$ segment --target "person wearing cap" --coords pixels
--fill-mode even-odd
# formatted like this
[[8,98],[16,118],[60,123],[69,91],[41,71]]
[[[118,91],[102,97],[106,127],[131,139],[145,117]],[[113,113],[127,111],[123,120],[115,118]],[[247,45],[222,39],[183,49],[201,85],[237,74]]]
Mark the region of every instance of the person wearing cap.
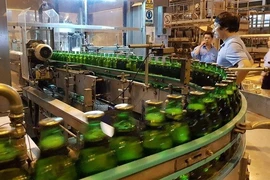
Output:
[[212,41],[213,43],[213,33],[211,32],[205,32],[204,35],[204,39],[199,46],[195,47],[193,51],[191,53],[192,58],[200,60],[201,62],[214,63],[216,62],[218,53],[217,49],[213,46]]
[[[223,40],[223,44],[220,47],[220,49],[218,53],[217,62],[218,65],[229,68],[232,67],[245,68],[252,67],[253,61],[252,57],[251,56],[247,50],[245,45],[244,43],[239,36],[237,32],[239,31],[240,22],[240,18],[238,16],[228,12],[222,12],[215,18],[213,31],[215,36],[218,38]],[[243,81],[248,73],[248,71],[237,71],[237,79],[236,81],[239,86],[242,81]]]

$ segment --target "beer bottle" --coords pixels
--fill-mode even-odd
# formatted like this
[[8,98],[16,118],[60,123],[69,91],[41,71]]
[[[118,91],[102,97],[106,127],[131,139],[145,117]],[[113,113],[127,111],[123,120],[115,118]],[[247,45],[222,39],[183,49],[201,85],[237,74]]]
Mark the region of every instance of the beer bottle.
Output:
[[200,77],[199,68],[199,60],[193,60],[192,62],[191,75],[191,79],[192,77],[191,82],[196,84],[198,83],[199,75]]
[[190,141],[190,133],[188,125],[183,119],[182,97],[183,96],[177,95],[167,95],[167,101],[165,111],[166,121],[169,122],[166,126],[168,131],[169,131],[171,137],[174,144],[175,145],[179,145],[184,143]]
[[15,180],[27,180],[31,178],[29,176],[26,172],[20,165],[19,155],[18,150],[14,147],[12,145],[10,137],[11,137],[11,133],[12,129],[8,128],[1,127],[0,130],[0,178],[4,180],[14,179]]
[[172,66],[170,61],[170,57],[166,57],[165,60],[163,67],[164,69],[162,76],[163,74],[163,76],[167,76],[172,77]]
[[78,174],[80,178],[86,177],[99,172],[115,167],[117,165],[117,161],[114,152],[108,148],[108,141],[106,136],[103,132],[100,125],[101,119],[104,115],[104,112],[100,111],[90,111],[85,113],[86,117],[88,121],[88,125],[86,131],[83,135],[84,141],[84,147],[80,152],[78,160],[76,164]]
[[41,129],[39,147],[41,152],[40,157],[37,161],[35,168],[35,180],[61,179],[72,180],[77,179],[77,175],[75,167],[73,162],[71,158],[69,158],[68,153],[66,146],[67,139],[63,135],[59,125],[63,119],[61,118],[47,118],[40,121],[39,125]]
[[159,101],[150,100],[146,101],[145,117],[145,122],[146,126],[144,131],[142,132],[143,144],[144,151],[146,155],[157,153],[164,150],[171,148],[173,145],[173,143],[169,133],[164,127],[165,123],[165,119],[164,112],[161,111],[162,107],[162,101]]
[[233,81],[232,86],[233,91],[235,95],[236,101],[238,105],[236,112],[238,113],[241,108],[242,104],[241,97],[239,90],[236,83],[236,77],[235,73],[234,75],[230,74],[232,75],[228,75],[226,79],[228,80],[232,80]]
[[156,73],[158,75],[162,75],[164,70],[162,59],[162,57],[158,57],[158,61],[157,59],[156,64],[157,68]]
[[133,106],[128,104],[119,104],[115,106],[115,108],[117,112],[115,121],[113,125],[115,129],[115,133],[114,137],[110,139],[110,146],[114,151],[115,149],[116,157],[117,155],[118,164],[123,164],[143,157],[143,152],[142,143],[137,133],[137,123],[132,114]]
[[152,57],[149,63],[149,73],[154,74],[156,74],[157,73],[156,68],[156,64],[155,57]]
[[188,101],[186,119],[190,128],[192,139],[195,139],[201,137],[210,133],[212,129],[212,126],[209,119],[208,120],[205,104],[203,103],[203,99],[205,95],[205,93],[204,92],[196,91],[191,91],[189,94]]
[[150,100],[146,101],[145,117],[145,121],[148,126],[160,126],[164,125],[165,121],[165,118],[164,113],[161,112],[162,106],[163,101],[157,101]]
[[180,176],[179,176],[178,180],[189,180],[189,174],[185,174]]
[[236,95],[238,94],[234,93],[233,86],[233,81],[231,80],[222,80],[221,83],[227,84],[227,87],[226,92],[228,96],[231,108],[232,108],[234,115],[234,116],[238,113],[239,109],[239,104],[238,104]]
[[212,130],[216,130],[217,129],[221,126],[222,122],[222,118],[217,105],[217,101],[214,96],[214,94],[215,88],[211,86],[203,86],[202,88],[205,93],[205,97],[203,99],[203,103],[205,104],[208,117],[212,125]]
[[231,108],[227,93],[226,92],[227,86],[229,85],[222,83],[216,83],[215,86],[215,93],[214,95],[217,100],[217,105],[218,103],[219,110],[221,114],[223,122],[223,124],[225,124],[231,120],[234,116],[232,108]]

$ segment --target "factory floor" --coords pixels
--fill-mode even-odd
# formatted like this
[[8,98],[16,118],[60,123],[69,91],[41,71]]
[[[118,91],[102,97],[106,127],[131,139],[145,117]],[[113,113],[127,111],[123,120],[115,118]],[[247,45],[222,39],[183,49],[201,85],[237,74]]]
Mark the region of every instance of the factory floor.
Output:
[[[250,174],[249,179],[252,180],[266,180],[270,179],[270,171],[267,169],[270,164],[270,145],[269,141],[270,137],[270,131],[265,129],[258,129],[256,130],[250,130],[246,132],[246,148],[245,152],[248,153],[251,160],[251,165],[248,166],[248,167]],[[270,120],[264,117],[257,114],[251,112],[247,112],[246,116],[247,120],[248,121],[252,122],[253,121],[259,121]],[[223,180],[239,180],[238,172],[239,170],[239,165]]]

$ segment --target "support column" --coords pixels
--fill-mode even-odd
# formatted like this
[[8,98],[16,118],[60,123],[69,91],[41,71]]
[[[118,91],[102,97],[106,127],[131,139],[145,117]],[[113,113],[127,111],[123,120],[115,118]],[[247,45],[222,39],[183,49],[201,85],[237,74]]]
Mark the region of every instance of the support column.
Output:
[[0,45],[0,71],[2,75],[0,77],[0,83],[4,83],[10,85],[11,85],[11,74],[10,69],[9,50],[8,32],[7,27],[7,15],[6,17],[7,11],[6,4],[6,0],[0,0],[0,40],[1,38]]

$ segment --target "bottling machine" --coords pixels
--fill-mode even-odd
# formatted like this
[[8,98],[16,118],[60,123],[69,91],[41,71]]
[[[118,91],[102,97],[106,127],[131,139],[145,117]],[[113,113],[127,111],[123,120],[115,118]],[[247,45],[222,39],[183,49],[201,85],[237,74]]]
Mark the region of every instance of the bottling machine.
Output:
[[[229,75],[229,71],[215,65],[210,65],[214,70],[209,71],[209,65],[175,55],[174,48],[165,48],[163,43],[130,44],[123,47],[117,43],[113,46],[94,46],[91,42],[86,43],[87,36],[93,32],[121,32],[140,31],[140,28],[126,28],[106,26],[61,24],[57,15],[52,9],[40,10],[44,22],[50,21],[50,23],[27,22],[28,16],[26,10],[19,14],[18,22],[9,22],[9,27],[19,27],[21,35],[21,52],[10,51],[11,67],[13,72],[17,73],[22,87],[22,93],[18,94],[15,89],[0,83],[0,95],[6,97],[10,103],[10,116],[11,126],[17,131],[11,136],[15,138],[17,147],[20,148],[20,163],[25,164],[36,165],[35,159],[29,157],[25,140],[26,133],[23,119],[24,115],[23,110],[24,102],[28,108],[30,117],[24,119],[27,124],[31,123],[35,132],[32,138],[39,139],[39,126],[43,130],[51,126],[64,130],[68,148],[75,160],[82,147],[89,119],[101,118],[102,112],[97,116],[91,116],[91,111],[95,110],[104,111],[104,117],[100,125],[106,135],[113,138],[115,111],[122,107],[116,104],[129,104],[133,114],[138,123],[138,129],[141,130],[140,124],[145,122],[146,107],[145,102],[149,100],[164,101],[173,94],[182,95],[185,105],[191,91],[203,91],[202,86],[215,84]],[[184,143],[154,154],[148,155],[127,163],[122,163],[107,170],[83,178],[88,179],[191,179],[195,177],[199,179],[223,179],[237,166],[239,170],[239,179],[248,179],[249,173],[247,168],[250,163],[250,158],[245,152],[245,130],[268,127],[269,122],[253,123],[245,123],[245,116],[247,109],[247,103],[245,98],[240,92],[239,97],[239,107],[233,117],[221,126],[204,136],[190,140]],[[187,30],[186,34],[191,33],[190,29],[179,27],[172,36],[181,36],[181,30]],[[48,118],[51,124],[40,119]],[[268,71],[267,69],[261,68],[255,70]],[[172,42],[180,39],[168,39]],[[138,49],[143,51],[137,55]],[[197,32],[196,28],[191,32]],[[210,23],[208,18],[205,22]],[[165,112],[161,109],[161,114]],[[31,169],[31,165],[26,168]]]

